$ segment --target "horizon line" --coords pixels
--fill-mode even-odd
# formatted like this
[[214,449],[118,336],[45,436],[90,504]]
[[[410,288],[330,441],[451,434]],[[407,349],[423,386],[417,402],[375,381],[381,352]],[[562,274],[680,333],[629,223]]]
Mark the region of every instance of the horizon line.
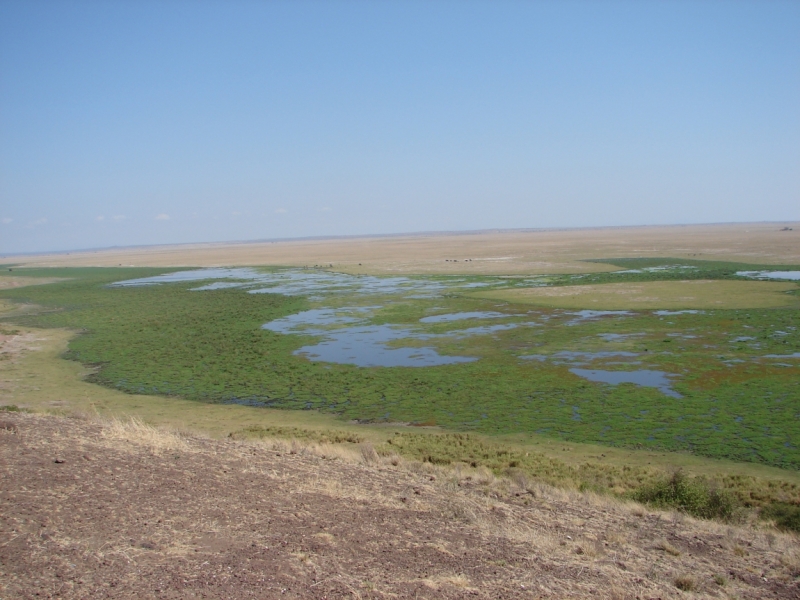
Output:
[[565,227],[517,228],[493,228],[470,230],[441,230],[375,234],[328,235],[279,238],[264,238],[244,240],[180,242],[176,243],[142,244],[59,250],[28,252],[16,252],[0,254],[0,259],[6,258],[105,252],[113,250],[122,250],[190,246],[237,245],[268,243],[286,243],[290,242],[336,240],[405,237],[418,237],[472,235],[490,233],[513,233],[615,229],[688,227],[737,225],[791,224],[800,223],[798,220],[758,221],[660,224],[616,225]]

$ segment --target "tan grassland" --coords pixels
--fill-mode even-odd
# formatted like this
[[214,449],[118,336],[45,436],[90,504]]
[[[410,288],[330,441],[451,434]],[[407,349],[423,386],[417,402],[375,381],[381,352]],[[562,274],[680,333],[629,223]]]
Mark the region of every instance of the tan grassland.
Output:
[[27,266],[227,266],[241,265],[332,266],[335,270],[356,273],[485,274],[541,274],[593,272],[615,270],[612,266],[580,262],[584,259],[619,257],[689,257],[698,259],[737,261],[761,264],[800,264],[800,223],[737,224],[601,228],[561,230],[508,230],[450,234],[408,235],[267,242],[201,244],[124,248],[44,255],[0,257],[2,262]]
[[619,309],[715,309],[773,308],[795,306],[800,307],[800,297],[785,293],[798,289],[795,283],[751,281],[692,280],[688,281],[660,281],[637,283],[621,283],[575,286],[523,288],[474,293],[470,296],[561,308],[578,308],[612,310]]
[[32,285],[39,285],[51,283],[64,280],[61,278],[23,277],[9,276],[0,277],[0,290],[27,286]]

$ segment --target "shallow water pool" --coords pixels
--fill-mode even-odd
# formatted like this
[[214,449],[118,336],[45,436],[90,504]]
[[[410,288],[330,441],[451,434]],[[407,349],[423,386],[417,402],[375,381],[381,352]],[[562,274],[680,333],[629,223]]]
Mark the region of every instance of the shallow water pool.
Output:
[[591,370],[593,369],[570,368],[570,372],[581,377],[591,381],[617,385],[623,383],[631,383],[646,387],[653,387],[658,389],[667,396],[677,398],[683,397],[671,388],[670,374],[660,371],[651,370],[623,371]]

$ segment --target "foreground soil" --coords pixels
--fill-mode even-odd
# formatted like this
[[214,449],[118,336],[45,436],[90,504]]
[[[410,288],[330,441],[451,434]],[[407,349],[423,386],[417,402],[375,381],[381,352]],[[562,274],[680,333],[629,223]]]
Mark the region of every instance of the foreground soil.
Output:
[[800,598],[800,556],[795,536],[704,522],[523,482],[500,481],[422,464],[393,464],[363,446],[359,463],[336,448],[311,448],[284,442],[258,444],[183,436],[131,424],[20,413],[0,413],[0,598],[467,598],[675,598],[679,597]]

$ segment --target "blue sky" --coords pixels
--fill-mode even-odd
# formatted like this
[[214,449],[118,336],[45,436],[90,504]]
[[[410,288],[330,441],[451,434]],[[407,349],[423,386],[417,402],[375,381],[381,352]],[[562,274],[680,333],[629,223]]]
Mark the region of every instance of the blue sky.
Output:
[[266,2],[192,2],[186,1],[52,2],[0,1],[0,252],[9,253],[123,245],[424,231],[780,220],[800,220],[800,2]]

